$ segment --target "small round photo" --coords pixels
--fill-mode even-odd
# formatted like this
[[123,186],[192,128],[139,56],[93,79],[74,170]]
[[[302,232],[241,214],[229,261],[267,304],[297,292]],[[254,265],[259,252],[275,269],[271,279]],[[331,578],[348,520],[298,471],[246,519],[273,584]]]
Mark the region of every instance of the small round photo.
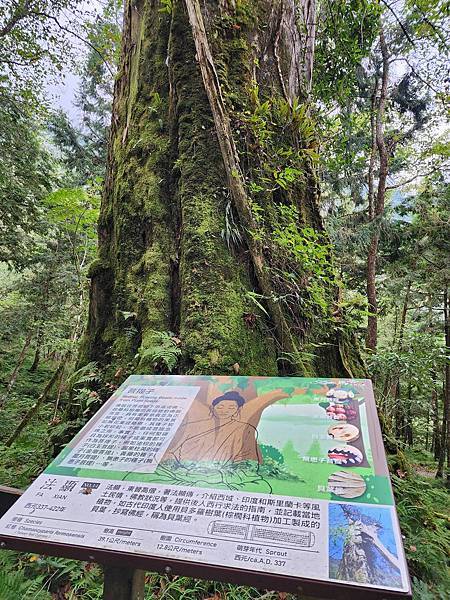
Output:
[[348,445],[343,445],[345,446],[329,448],[328,453],[328,458],[335,464],[346,467],[350,467],[360,465],[363,461],[363,456],[360,450],[354,446]]
[[337,496],[348,499],[360,497],[364,494],[367,488],[366,483],[362,476],[356,473],[349,471],[337,471],[329,476],[327,488],[329,492],[334,494]]
[[346,423],[337,423],[339,424],[331,425],[328,429],[328,434],[334,439],[339,441],[350,442],[354,441],[358,439],[360,434],[359,430],[356,426]]

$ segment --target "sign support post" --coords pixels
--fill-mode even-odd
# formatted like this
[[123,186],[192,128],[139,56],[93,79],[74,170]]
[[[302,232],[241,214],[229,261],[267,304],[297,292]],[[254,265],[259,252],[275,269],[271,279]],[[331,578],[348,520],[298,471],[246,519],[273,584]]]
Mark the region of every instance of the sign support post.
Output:
[[103,600],[144,600],[145,575],[145,571],[125,567],[109,566],[104,565],[104,579]]

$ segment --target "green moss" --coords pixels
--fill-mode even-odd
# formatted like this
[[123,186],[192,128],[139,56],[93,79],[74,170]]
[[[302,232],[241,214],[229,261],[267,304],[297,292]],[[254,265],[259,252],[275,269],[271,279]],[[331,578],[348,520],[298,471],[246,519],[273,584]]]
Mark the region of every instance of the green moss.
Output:
[[[112,156],[100,227],[100,262],[93,270],[94,298],[91,304],[92,315],[83,354],[86,360],[99,359],[110,371],[119,366],[152,372],[155,366],[153,349],[160,333],[174,332],[180,340],[181,355],[176,366],[178,372],[228,374],[238,362],[241,374],[264,374],[293,373],[301,375],[348,373],[352,357],[350,345],[330,330],[336,328],[332,318],[334,287],[328,256],[321,256],[323,270],[317,275],[310,255],[290,255],[276,237],[281,207],[294,207],[296,214],[294,226],[299,230],[310,223],[320,232],[315,177],[311,156],[298,150],[307,147],[312,125],[302,105],[289,106],[275,81],[258,85],[254,80],[258,49],[252,31],[265,24],[267,3],[239,1],[235,10],[214,5],[207,24],[216,65],[235,135],[254,213],[272,286],[298,350],[286,355],[282,333],[276,331],[266,311],[250,301],[248,292],[259,292],[248,252],[238,236],[232,238],[233,247],[228,247],[224,233],[230,230],[230,198],[211,111],[206,97],[184,4],[175,2],[170,15],[159,12],[159,3],[141,2],[138,19],[133,21],[130,44],[121,71],[124,80],[119,79]],[[131,322],[119,316],[126,313],[136,314]],[[142,362],[133,359],[137,352]]]
[[87,277],[90,279],[97,276],[97,275],[109,267],[102,260],[98,258],[94,260],[93,260],[91,264],[89,266]]
[[[123,58],[122,72],[125,82],[118,82],[121,93],[116,99],[116,118],[119,123],[113,142],[112,162],[109,176],[112,184],[106,190],[101,219],[109,235],[100,241],[100,255],[104,258],[92,267],[93,281],[101,286],[97,297],[91,304],[98,303],[100,318],[91,319],[83,353],[85,358],[98,358],[102,364],[110,365],[108,371],[131,363],[147,332],[155,328],[168,329],[171,307],[170,279],[172,244],[166,184],[169,141],[167,130],[167,102],[160,101],[167,86],[167,69],[165,64],[168,36],[168,28],[158,11],[147,4],[141,6],[138,15],[133,14],[130,34],[132,38],[131,49]],[[108,287],[108,298],[102,297],[104,290],[102,271],[102,264],[110,264],[110,283]],[[124,312],[137,314],[132,324],[119,316]],[[155,26],[159,33],[155,36]]]
[[178,101],[178,161],[180,165],[179,204],[182,235],[180,250],[181,322],[180,333],[183,353],[182,368],[192,373],[229,373],[234,363],[239,363],[242,374],[276,374],[277,370],[274,344],[259,327],[251,329],[243,318],[249,309],[246,291],[251,288],[249,266],[245,257],[233,255],[221,235],[225,225],[225,173],[212,122],[212,117],[197,64],[186,61],[185,56],[195,54],[192,41],[186,42],[190,37],[190,30],[184,12],[175,9],[173,24],[173,44],[171,58]]

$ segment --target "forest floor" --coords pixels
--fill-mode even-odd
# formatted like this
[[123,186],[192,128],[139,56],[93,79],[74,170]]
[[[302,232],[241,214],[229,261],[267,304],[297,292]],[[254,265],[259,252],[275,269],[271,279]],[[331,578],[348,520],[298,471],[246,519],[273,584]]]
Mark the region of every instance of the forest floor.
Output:
[[[391,475],[407,558],[414,587],[414,600],[444,600],[449,598],[447,591],[450,587],[450,577],[445,566],[449,554],[450,497],[442,481],[435,480],[436,465],[431,455],[420,450],[406,450],[411,474]],[[41,555],[10,552],[0,552],[0,600],[98,600],[102,597],[101,572],[99,565]],[[62,412],[55,412],[54,399],[44,403],[37,417],[29,423],[17,441],[9,449],[0,443],[0,484],[25,489],[52,459],[53,451],[50,439],[64,426]],[[149,573],[147,577],[146,600],[251,600],[257,598],[267,600],[288,600],[294,597],[280,592],[259,591],[254,588],[234,586],[179,577],[167,577]],[[36,373],[29,372],[33,357],[30,353],[23,366],[16,384],[4,405],[0,422],[0,440],[5,441],[39,395],[54,370],[53,361],[41,361]],[[4,392],[16,353],[0,350],[0,398]]]
[[420,465],[412,464],[411,466],[416,474],[422,477],[434,478],[436,473],[436,468],[434,468],[434,469],[430,467],[428,468],[424,466]]

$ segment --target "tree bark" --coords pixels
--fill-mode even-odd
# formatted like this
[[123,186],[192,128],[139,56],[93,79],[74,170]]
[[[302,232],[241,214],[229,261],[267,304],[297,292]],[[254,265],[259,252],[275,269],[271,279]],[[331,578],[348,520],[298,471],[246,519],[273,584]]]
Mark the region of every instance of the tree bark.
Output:
[[[438,460],[440,455],[440,450],[441,444],[439,426],[439,409],[438,392],[436,388],[436,383],[434,384],[432,391],[431,403],[432,415],[433,428],[432,439],[431,452],[433,452],[435,460]],[[432,375],[434,383],[436,382],[436,374],[434,371]]]
[[42,405],[48,396],[51,390],[64,368],[66,360],[64,359],[55,371],[45,387],[42,393],[28,411],[9,438],[5,442],[5,446],[9,447],[15,442],[23,430]]
[[403,346],[404,334],[406,322],[407,313],[409,305],[410,294],[411,290],[411,284],[412,286],[411,280],[408,280],[405,296],[402,308],[401,318],[400,322],[398,344],[398,348],[399,352],[403,352]]
[[440,478],[444,476],[444,466],[447,458],[447,464],[446,481],[447,487],[450,487],[450,309],[448,287],[445,287],[443,296],[444,312],[444,324],[445,346],[446,359],[444,376],[443,391],[443,415],[440,441],[441,443],[436,478]]
[[368,171],[367,183],[368,185],[368,211],[369,221],[373,220],[374,216],[374,179],[376,160],[377,149],[376,136],[376,118],[377,96],[379,81],[377,76],[375,79],[373,91],[371,98],[370,120],[371,128],[371,147]]
[[39,325],[37,334],[36,341],[35,355],[34,356],[33,362],[29,370],[31,372],[35,372],[37,369],[39,365],[40,360],[41,348],[43,340],[43,324]]
[[[90,268],[91,285],[89,319],[78,364],[96,360],[109,378],[120,367],[125,375],[131,371],[154,372],[159,368],[153,358],[169,332],[179,338],[182,352],[175,370],[180,373],[230,374],[238,362],[241,375],[314,374],[338,375],[362,373],[362,366],[351,333],[336,327],[332,309],[337,297],[337,286],[332,284],[324,291],[328,307],[321,318],[311,299],[310,276],[305,277],[301,261],[285,257],[274,236],[283,206],[292,209],[300,236],[303,226],[312,227],[325,242],[324,232],[318,208],[318,185],[308,143],[302,139],[302,125],[309,117],[298,109],[306,99],[312,73],[313,47],[307,48],[306,34],[298,28],[295,0],[261,1],[241,4],[174,0],[170,15],[150,0],[126,2],[121,67],[116,81],[107,173],[99,223],[99,258]],[[268,159],[262,140],[267,123],[259,118],[262,110],[270,110],[273,117],[286,119],[284,134],[298,154],[299,177],[288,185],[255,193],[254,181]],[[249,121],[253,114],[262,132],[259,138]],[[313,358],[308,349],[313,342],[319,349]],[[312,2],[305,2],[305,12],[311,16]],[[308,30],[309,43],[316,32]],[[288,284],[287,271],[295,278]]]
[[[392,386],[393,394],[393,404],[396,416],[396,434],[398,439],[404,439],[405,443],[408,436],[412,437],[412,431],[409,426],[408,415],[410,415],[411,405],[411,378],[409,375],[408,385],[407,402],[406,411],[404,406],[400,391],[400,368],[395,374]],[[402,308],[399,327],[397,348],[400,355],[403,351],[403,345],[404,333],[411,289],[411,281],[408,280],[405,296]]]
[[409,375],[407,393],[407,402],[405,414],[405,426],[404,439],[405,443],[412,447],[413,443],[413,438],[412,415],[412,378],[411,373]]
[[446,440],[447,462],[447,487],[450,487],[450,300],[448,291],[448,287],[446,287],[444,293],[444,322],[445,334],[446,356],[447,358],[445,366],[445,386],[444,399],[446,418]]
[[379,38],[382,57],[382,69],[381,84],[376,119],[376,141],[379,157],[379,170],[377,192],[374,202],[372,223],[373,231],[368,253],[367,264],[367,294],[369,314],[366,338],[366,347],[375,352],[377,347],[378,311],[376,285],[376,276],[378,253],[378,248],[380,236],[380,222],[384,209],[385,201],[386,183],[388,172],[388,153],[384,136],[384,122],[389,76],[389,54],[382,27]]

